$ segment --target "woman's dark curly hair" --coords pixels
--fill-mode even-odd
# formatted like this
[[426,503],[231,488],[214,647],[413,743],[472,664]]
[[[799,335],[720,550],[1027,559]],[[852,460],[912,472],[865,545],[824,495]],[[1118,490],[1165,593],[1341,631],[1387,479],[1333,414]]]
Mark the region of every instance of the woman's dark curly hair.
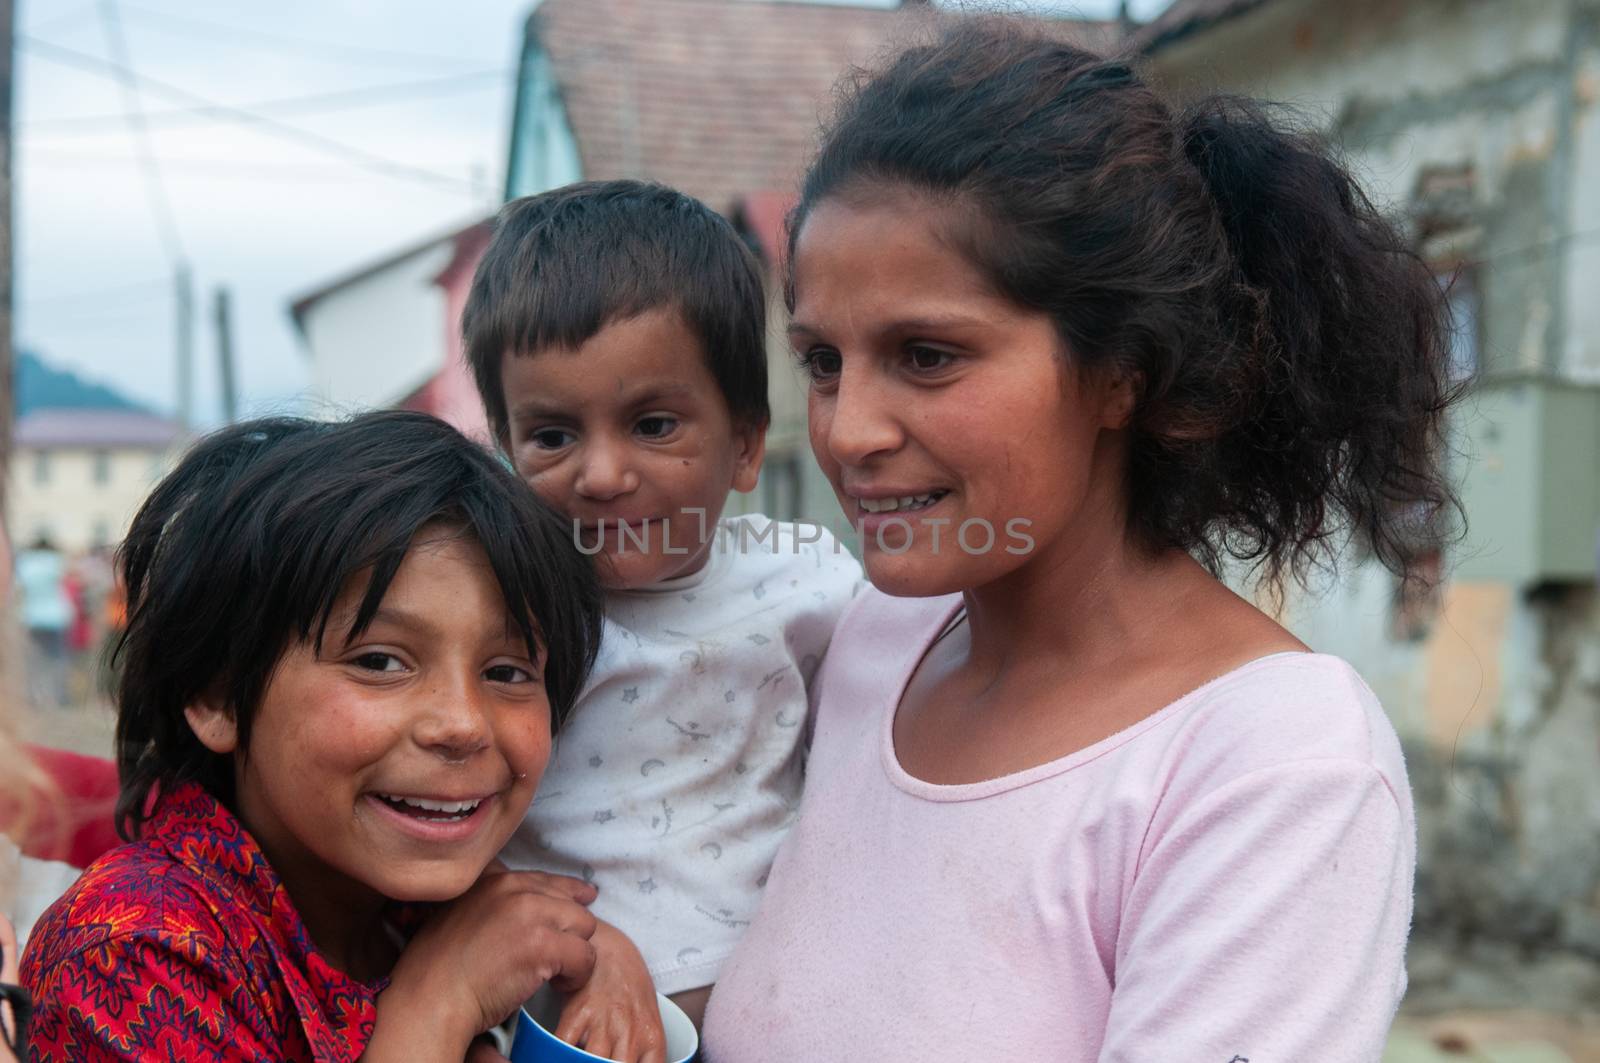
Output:
[[830,197],[867,201],[906,190],[954,207],[961,221],[948,236],[1003,295],[1052,317],[1070,356],[1082,369],[1132,373],[1143,387],[1132,419],[1128,494],[1130,531],[1151,546],[1184,548],[1217,572],[1225,555],[1254,564],[1274,588],[1338,550],[1350,532],[1400,574],[1423,540],[1444,536],[1460,505],[1442,472],[1444,412],[1457,395],[1448,376],[1449,313],[1435,277],[1319,138],[1288,127],[1269,104],[1218,95],[1175,111],[1124,62],[1104,59],[1006,18],[961,19],[934,43],[907,49],[878,73],[856,75],[821,143],[789,222],[789,256],[811,210]]
[[[115,820],[126,838],[138,837],[152,792],[192,779],[230,808],[234,798],[235,759],[208,751],[189,727],[184,710],[203,696],[219,697],[236,721],[240,750],[248,748],[252,720],[284,650],[298,641],[321,649],[325,637],[354,638],[369,625],[420,530],[436,526],[480,545],[505,601],[507,618],[535,658],[545,650],[544,680],[555,728],[573,704],[594,660],[601,633],[601,593],[591,565],[576,547],[567,524],[491,453],[433,416],[386,410],[331,424],[291,418],[268,418],[232,425],[200,440],[154,490],[135,517],[117,557],[129,604],[128,626],[116,649],[120,669],[116,742],[120,787]],[[339,596],[353,585],[363,594],[349,630],[328,631]]]

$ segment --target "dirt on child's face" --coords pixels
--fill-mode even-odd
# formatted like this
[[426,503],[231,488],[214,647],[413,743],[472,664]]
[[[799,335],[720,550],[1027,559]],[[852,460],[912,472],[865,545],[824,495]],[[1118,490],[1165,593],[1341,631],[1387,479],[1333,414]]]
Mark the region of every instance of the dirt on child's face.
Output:
[[413,901],[450,899],[468,890],[525,815],[550,751],[550,708],[540,669],[512,625],[486,555],[475,542],[428,529],[418,535],[368,628],[345,641],[365,585],[348,587],[331,616],[321,655],[307,645],[292,646],[279,663],[254,718],[247,751],[239,760],[237,809],[293,896],[342,896],[364,887],[387,899]]
[[763,453],[764,430],[737,426],[706,361],[700,341],[675,309],[658,308],[609,324],[575,350],[547,350],[505,357],[501,373],[508,413],[507,445],[519,474],[550,504],[572,519],[581,548],[596,558],[602,582],[610,589],[636,588],[697,571],[706,561],[710,539],[730,491],[754,489]]

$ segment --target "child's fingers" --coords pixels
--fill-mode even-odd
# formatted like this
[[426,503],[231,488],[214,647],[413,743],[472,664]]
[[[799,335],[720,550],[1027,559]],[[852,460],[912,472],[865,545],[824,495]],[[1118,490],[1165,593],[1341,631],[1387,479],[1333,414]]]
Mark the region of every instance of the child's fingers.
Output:
[[592,944],[584,938],[568,934],[547,934],[541,945],[541,952],[545,961],[545,970],[549,973],[547,979],[560,992],[573,992],[585,985],[592,976],[596,960],[596,953]]
[[595,886],[578,878],[535,871],[508,871],[497,876],[496,884],[505,883],[506,887],[542,893],[548,896],[567,899],[580,904],[590,904],[599,894]]

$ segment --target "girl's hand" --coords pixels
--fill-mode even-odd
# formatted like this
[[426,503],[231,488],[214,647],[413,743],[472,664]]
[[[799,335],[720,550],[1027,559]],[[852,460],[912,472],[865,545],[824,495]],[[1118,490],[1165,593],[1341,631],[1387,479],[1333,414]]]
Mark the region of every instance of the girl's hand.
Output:
[[592,938],[597,957],[590,981],[568,997],[555,1033],[562,1040],[595,1055],[626,1063],[665,1063],[665,1036],[653,983],[641,954],[631,940],[618,929],[601,921]]
[[595,951],[589,940],[597,923],[585,906],[597,895],[594,887],[577,879],[535,872],[510,872],[497,865],[490,867],[469,891],[430,917],[403,951],[386,990],[378,997],[379,1013],[367,1058],[386,1058],[392,1048],[396,1059],[418,1059],[416,1036],[422,1034],[426,1043],[453,1045],[453,1058],[460,1059],[475,1036],[511,1016],[546,980],[567,993],[583,987],[595,965]]

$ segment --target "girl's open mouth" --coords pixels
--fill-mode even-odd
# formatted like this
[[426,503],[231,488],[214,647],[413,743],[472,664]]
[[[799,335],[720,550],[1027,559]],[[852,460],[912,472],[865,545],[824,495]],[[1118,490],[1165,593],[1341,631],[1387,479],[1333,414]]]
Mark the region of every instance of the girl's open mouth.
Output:
[[489,796],[459,800],[448,800],[407,796],[377,792],[369,792],[364,796],[368,806],[378,818],[403,834],[427,843],[458,843],[476,837],[481,829],[491,821],[496,802]]
[[424,820],[440,822],[453,822],[467,819],[482,804],[483,798],[460,801],[442,801],[382,794],[376,794],[377,798],[385,804],[403,814]]

